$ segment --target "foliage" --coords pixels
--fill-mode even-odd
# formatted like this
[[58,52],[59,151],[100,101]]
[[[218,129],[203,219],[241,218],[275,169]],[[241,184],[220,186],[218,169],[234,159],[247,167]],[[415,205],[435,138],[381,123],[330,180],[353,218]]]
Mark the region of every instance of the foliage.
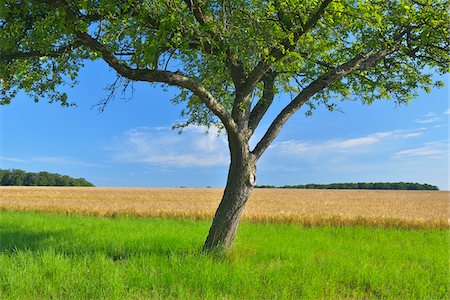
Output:
[[[218,123],[217,113],[193,85],[174,80],[172,74],[180,74],[200,85],[226,110],[249,108],[245,102],[251,101],[254,107],[263,94],[266,74],[275,74],[275,84],[271,88],[274,93],[288,92],[294,97],[317,80],[329,80],[325,87],[310,94],[307,100],[311,109],[323,102],[331,110],[337,105],[332,98],[344,100],[354,99],[357,94],[365,104],[380,99],[393,99],[400,103],[407,103],[415,96],[418,87],[429,91],[431,86],[440,86],[442,82],[433,82],[432,74],[449,72],[449,21],[447,0],[422,0],[378,1],[356,0],[259,1],[251,0],[226,1],[208,0],[164,1],[142,0],[52,0],[38,1],[0,0],[0,80],[1,88],[0,103],[7,105],[20,89],[29,94],[37,101],[42,98],[69,106],[67,95],[59,90],[60,85],[76,83],[76,77],[85,60],[103,59],[124,78],[125,82],[139,80],[179,86],[182,92],[172,101],[186,104],[182,113],[187,119],[186,123],[205,124]],[[361,55],[369,57],[338,78],[323,77],[330,72],[338,69]],[[236,102],[238,93],[252,95]]]
[[310,228],[290,225],[258,224],[243,223],[239,230],[235,249],[228,256],[203,255],[198,250],[208,226],[207,221],[196,221],[121,217],[103,218],[3,211],[0,216],[0,298],[5,299],[149,299],[330,299],[350,298],[356,299],[448,299],[449,279],[448,254],[449,238],[446,230],[414,230],[324,227]]
[[401,182],[381,182],[373,183],[360,182],[358,183],[342,183],[320,184],[293,185],[287,185],[278,187],[271,185],[264,185],[254,186],[257,188],[278,188],[301,189],[354,189],[387,190],[438,190],[440,189],[436,186],[428,184],[413,183]]
[[37,173],[27,172],[20,170],[15,169],[7,170],[0,169],[0,186],[87,186],[92,187],[94,185],[83,178],[72,178],[68,176],[54,173],[42,172]]

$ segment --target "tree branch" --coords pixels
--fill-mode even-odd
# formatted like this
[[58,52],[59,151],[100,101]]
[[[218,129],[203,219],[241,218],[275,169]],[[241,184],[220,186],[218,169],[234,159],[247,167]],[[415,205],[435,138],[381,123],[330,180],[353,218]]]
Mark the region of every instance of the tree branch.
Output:
[[277,74],[273,71],[262,78],[264,85],[263,94],[261,98],[257,103],[251,112],[249,117],[249,121],[250,137],[254,131],[272,103],[275,95],[274,86],[275,88],[275,79]]
[[9,62],[16,59],[42,58],[43,57],[59,57],[63,54],[68,53],[81,46],[83,44],[77,40],[70,44],[48,52],[36,51],[18,52],[4,53],[0,53],[0,61],[4,61]]
[[248,129],[248,122],[250,113],[251,103],[250,97],[256,86],[262,78],[271,68],[274,62],[278,61],[286,56],[287,52],[295,48],[295,45],[299,38],[305,34],[316,25],[318,21],[324,13],[326,8],[333,0],[324,0],[315,13],[311,15],[307,22],[301,26],[300,30],[294,32],[293,42],[289,40],[286,40],[281,43],[281,47],[276,47],[271,50],[268,56],[274,58],[274,60],[269,62],[267,61],[261,60],[251,72],[245,80],[244,73],[241,71],[240,82],[236,83],[235,80],[236,94],[233,106],[232,115],[233,119],[238,123],[241,128]]
[[120,75],[131,80],[140,81],[165,83],[171,85],[186,88],[199,97],[204,104],[219,118],[230,133],[237,132],[236,126],[229,113],[223,105],[219,103],[209,91],[205,87],[195,80],[188,77],[179,72],[174,72],[158,70],[144,69],[136,69],[132,68],[118,60],[105,46],[86,33],[80,32],[76,32],[77,35],[84,43],[88,48],[94,51],[100,52],[104,61],[112,68],[117,71]]
[[[217,33],[213,32],[209,29],[206,30],[216,42],[222,46],[220,48],[226,49],[226,59],[225,64],[229,71],[235,87],[236,91],[236,95],[231,114],[234,120],[239,123],[242,115],[239,105],[242,100],[239,96],[239,91],[244,81],[244,77],[245,71],[243,63],[239,59],[236,54],[231,52],[227,46],[225,45],[223,40]],[[201,26],[205,26],[208,21],[209,21],[209,17],[204,13],[201,6],[197,0],[184,0],[190,10],[191,10],[194,17]],[[210,48],[212,49],[212,45]]]
[[[281,43],[283,47],[277,47],[273,48],[270,52],[268,56],[274,58],[275,60],[271,62],[264,61],[260,61],[252,71],[249,75],[242,89],[242,93],[247,95],[251,93],[254,89],[256,85],[261,79],[264,74],[269,70],[273,63],[285,57],[287,53],[291,50],[295,48],[295,45],[299,39],[315,26],[320,19],[323,15],[326,8],[333,0],[324,0],[321,4],[317,10],[298,31],[294,33],[293,42],[286,40]],[[282,48],[285,50],[283,52]]]
[[382,59],[396,50],[396,46],[388,49],[375,52],[371,51],[359,54],[352,59],[328,72],[312,82],[297,95],[278,115],[274,120],[265,134],[256,146],[252,152],[258,160],[264,152],[277,136],[283,126],[290,117],[301,108],[303,104],[316,94],[320,92],[325,88],[331,85],[339,80],[343,77],[355,71],[365,70],[371,67],[377,63]]
[[[74,25],[74,33],[83,45],[92,51],[100,53],[104,61],[120,75],[130,80],[163,83],[188,89],[197,96],[208,108],[212,112],[220,119],[229,133],[234,134],[238,133],[237,127],[230,114],[222,104],[218,102],[212,94],[202,85],[197,81],[184,75],[180,72],[175,72],[147,69],[135,69],[120,61],[112,52],[108,50],[106,46],[89,35],[88,33],[77,30]],[[46,0],[57,7],[63,8],[70,21],[77,20],[81,12],[72,9],[66,0]]]
[[195,18],[199,23],[201,25],[203,25],[207,22],[208,18],[203,12],[200,6],[196,0],[184,0],[184,1],[192,12]]

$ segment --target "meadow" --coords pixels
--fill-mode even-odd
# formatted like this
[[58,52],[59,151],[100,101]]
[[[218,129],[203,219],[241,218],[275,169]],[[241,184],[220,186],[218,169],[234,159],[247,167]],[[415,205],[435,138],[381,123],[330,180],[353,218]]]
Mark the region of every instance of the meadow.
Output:
[[411,229],[321,226],[309,228],[292,224],[268,224],[243,222],[239,228],[234,250],[226,255],[205,255],[199,251],[209,226],[208,221],[181,219],[125,217],[107,218],[49,213],[1,211],[0,216],[0,299],[251,299],[448,299],[449,292],[448,245],[448,234],[446,230],[432,229],[411,230]]
[[200,251],[209,227],[211,218],[223,191],[218,189],[72,188],[0,187],[0,299],[289,299],[449,299],[450,289],[448,215],[450,193],[433,191],[279,190],[262,189],[254,191],[237,234],[235,246],[228,254],[206,254]]
[[[359,225],[381,227],[410,228],[449,228],[449,207],[450,191],[392,191],[370,190],[309,190],[287,189],[254,189],[242,219],[255,222],[292,223],[308,226],[322,225],[349,226]],[[56,212],[68,214],[77,213],[101,216],[116,216],[120,215],[131,216],[183,218],[205,220],[211,219],[223,193],[223,189],[194,189],[186,188],[164,189],[132,188],[85,188],[55,187],[0,187],[0,209],[13,210]]]

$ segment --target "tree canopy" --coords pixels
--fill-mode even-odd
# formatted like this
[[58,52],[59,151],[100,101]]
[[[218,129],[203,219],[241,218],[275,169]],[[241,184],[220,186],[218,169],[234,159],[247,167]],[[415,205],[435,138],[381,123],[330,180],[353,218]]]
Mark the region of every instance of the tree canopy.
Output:
[[[322,103],[332,110],[335,106],[334,98],[343,100],[359,98],[366,104],[378,99],[393,99],[400,103],[405,103],[415,96],[418,88],[428,89],[443,83],[433,81],[433,72],[444,73],[448,71],[449,21],[447,0],[405,0],[399,1],[333,0],[279,0],[269,1],[255,0],[219,1],[208,0],[162,1],[140,0],[66,0],[22,1],[0,0],[0,62],[1,104],[9,103],[19,90],[24,90],[37,101],[42,98],[68,105],[70,101],[58,86],[75,83],[78,72],[85,60],[103,59],[123,78],[111,86],[113,93],[117,84],[138,80],[180,86],[180,93],[172,101],[186,104],[182,114],[188,119],[183,124],[219,124],[217,117],[229,128],[235,126],[228,116],[233,110],[249,112],[254,107],[250,120],[251,129],[256,126],[272,94],[283,92],[293,95],[290,104],[291,110],[297,110],[305,101],[311,109]],[[236,93],[241,93],[244,97],[236,104]]]
[[14,169],[6,170],[0,169],[0,186],[80,186],[93,187],[94,185],[83,178],[73,178],[66,175],[62,175],[54,173],[44,172],[40,172],[36,173],[23,171],[24,170]]

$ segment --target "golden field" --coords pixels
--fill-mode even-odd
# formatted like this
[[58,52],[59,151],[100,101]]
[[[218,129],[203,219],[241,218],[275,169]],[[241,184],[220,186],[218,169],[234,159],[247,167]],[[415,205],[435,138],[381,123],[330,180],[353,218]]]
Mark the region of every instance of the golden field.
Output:
[[[449,228],[449,215],[450,191],[398,191],[364,190],[310,190],[288,189],[256,189],[252,194],[243,216],[245,220],[261,222],[281,222],[302,224],[307,226],[320,225],[333,225],[342,226],[359,225],[414,228]],[[201,188],[91,188],[67,187],[0,187],[0,210],[24,210],[87,214],[91,215],[108,216],[126,215],[160,217],[182,217],[198,219],[211,219],[222,195],[223,189]]]

